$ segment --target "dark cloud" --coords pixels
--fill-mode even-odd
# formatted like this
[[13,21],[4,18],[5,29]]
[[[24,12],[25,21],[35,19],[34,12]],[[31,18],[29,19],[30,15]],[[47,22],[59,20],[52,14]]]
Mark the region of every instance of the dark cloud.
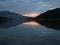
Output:
[[0,0],[1,1],[8,1],[6,0]]
[[24,13],[30,13],[34,12],[41,13],[49,9],[50,8],[60,7],[60,0],[46,0],[48,1],[44,0],[9,0],[4,3],[2,3],[0,4],[4,6],[2,7],[6,10],[15,11],[15,12]]

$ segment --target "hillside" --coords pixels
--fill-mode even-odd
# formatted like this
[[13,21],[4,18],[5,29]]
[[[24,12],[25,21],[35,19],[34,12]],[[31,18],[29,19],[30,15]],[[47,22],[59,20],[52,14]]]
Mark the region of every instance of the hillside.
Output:
[[13,13],[15,12],[5,11],[0,11],[0,28],[7,28],[15,26],[27,21],[31,21],[30,18],[31,17],[27,17],[20,15],[22,14]]
[[42,25],[47,26],[45,27],[56,29],[60,30],[60,8],[55,8],[57,9],[49,10],[41,14],[35,18],[37,22],[41,24]]

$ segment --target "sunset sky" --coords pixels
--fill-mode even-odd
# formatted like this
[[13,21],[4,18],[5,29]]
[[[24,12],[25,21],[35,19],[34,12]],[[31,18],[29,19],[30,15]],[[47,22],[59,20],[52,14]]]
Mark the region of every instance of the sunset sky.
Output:
[[19,13],[22,14],[26,14],[30,15],[27,13],[30,13],[35,12],[33,13],[37,12],[35,13],[40,14],[50,9],[51,9],[55,8],[60,7],[60,0],[0,0],[0,10],[6,10]]
[[[24,18],[23,20],[20,19],[19,18],[21,17],[18,18],[20,20],[15,21],[17,22],[11,21],[11,23],[8,22],[7,24],[6,22],[7,25],[5,25],[5,23],[4,24],[0,24],[0,27],[2,26],[3,27],[3,26],[6,27],[13,25],[17,25],[12,27],[11,28],[0,28],[0,40],[0,45],[60,45],[60,31],[59,30],[51,29],[39,24],[34,21],[30,22],[24,22],[26,21],[30,21]],[[55,8],[60,7],[60,0],[0,0],[0,11],[8,11],[15,12],[15,13],[23,15],[24,16],[35,17],[44,12],[48,10],[54,9]],[[21,15],[22,19],[23,17]],[[16,18],[11,18],[14,19]],[[19,25],[17,24],[20,23]],[[9,23],[9,25],[8,24]]]
[[22,14],[25,16],[32,17],[36,17],[40,14],[34,13],[26,13],[28,14]]

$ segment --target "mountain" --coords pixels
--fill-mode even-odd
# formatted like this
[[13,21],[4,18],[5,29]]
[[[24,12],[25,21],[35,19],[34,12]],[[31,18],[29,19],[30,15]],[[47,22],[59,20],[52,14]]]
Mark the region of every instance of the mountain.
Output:
[[38,23],[40,23],[40,24],[45,26],[49,28],[60,30],[60,8],[55,8],[57,9],[49,10],[41,14],[35,18]]
[[0,11],[0,16],[12,18],[20,18],[21,19],[22,17],[26,18],[20,14],[14,13],[15,12],[5,11]]
[[0,11],[0,28],[7,28],[15,26],[27,21],[31,21],[30,18],[31,17],[27,17],[20,15],[22,14],[13,13],[15,12],[5,11]]

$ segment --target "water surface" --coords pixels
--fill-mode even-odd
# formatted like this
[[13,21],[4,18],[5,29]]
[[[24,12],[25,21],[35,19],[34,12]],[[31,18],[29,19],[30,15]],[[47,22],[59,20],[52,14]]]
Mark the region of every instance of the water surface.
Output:
[[30,21],[32,22],[25,22],[21,24],[11,28],[6,28],[2,29],[1,27],[0,31],[0,45],[60,45],[60,31],[54,30],[41,25],[34,21]]

